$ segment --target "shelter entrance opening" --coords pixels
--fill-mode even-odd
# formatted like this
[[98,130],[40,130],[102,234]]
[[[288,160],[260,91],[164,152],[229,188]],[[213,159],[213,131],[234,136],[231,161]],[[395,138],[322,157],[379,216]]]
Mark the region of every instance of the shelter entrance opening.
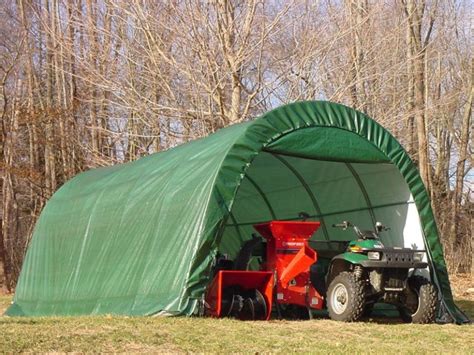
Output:
[[[364,139],[352,133],[341,130],[315,127],[296,131],[272,143],[256,157],[246,172],[233,203],[232,208],[220,241],[219,253],[235,259],[243,243],[251,238],[255,232],[253,225],[272,220],[298,220],[319,221],[322,225],[311,238],[310,243],[321,255],[337,251],[337,241],[346,241],[352,237],[348,232],[331,226],[344,220],[352,221],[364,229],[373,229],[378,220],[391,228],[389,233],[381,233],[382,242],[388,247],[408,247],[416,249],[425,249],[418,212],[408,186],[396,166],[386,161],[385,157]],[[303,141],[312,141],[311,146],[298,144]]]

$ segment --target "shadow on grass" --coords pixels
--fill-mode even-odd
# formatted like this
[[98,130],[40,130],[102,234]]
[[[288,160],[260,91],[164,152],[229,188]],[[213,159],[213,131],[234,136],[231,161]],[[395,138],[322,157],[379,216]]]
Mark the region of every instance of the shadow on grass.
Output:
[[[366,318],[362,320],[372,323],[383,324],[388,325],[395,324],[393,325],[401,324],[405,324],[398,315],[398,311],[392,312],[388,315],[384,316],[374,315],[374,317]],[[458,307],[472,320],[474,320],[474,300],[458,299],[455,302]]]
[[[361,322],[373,323],[377,324],[390,325],[394,325],[407,324],[400,318],[398,310],[396,310],[394,306],[378,303],[375,308],[372,314],[361,319]],[[460,299],[456,299],[455,302],[458,307],[472,320],[474,320],[474,300]],[[315,311],[313,315],[313,320],[328,320],[330,319],[326,311]],[[292,319],[284,319],[288,321],[292,321]],[[294,320],[297,321],[302,321],[300,320]]]
[[[363,322],[380,324],[389,325],[394,325],[405,324],[399,316],[398,310],[391,306],[386,304],[377,304],[374,310],[370,316],[365,316],[359,321]],[[331,320],[326,310],[322,310],[320,311],[313,311],[313,320]],[[291,321],[300,322],[302,319],[292,319],[284,318],[285,321]]]

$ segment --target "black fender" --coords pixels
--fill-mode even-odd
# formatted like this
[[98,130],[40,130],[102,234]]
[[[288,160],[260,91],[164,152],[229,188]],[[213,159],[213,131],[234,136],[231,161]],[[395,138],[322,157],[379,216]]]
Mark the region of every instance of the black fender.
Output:
[[327,287],[328,287],[331,281],[340,273],[346,271],[351,271],[353,267],[353,264],[345,259],[343,255],[344,254],[341,254],[336,256],[331,260],[326,277],[326,283]]

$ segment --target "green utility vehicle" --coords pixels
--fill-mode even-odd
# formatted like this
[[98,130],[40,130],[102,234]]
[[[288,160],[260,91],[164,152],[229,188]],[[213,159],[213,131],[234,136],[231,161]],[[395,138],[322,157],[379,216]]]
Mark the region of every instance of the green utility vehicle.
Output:
[[377,221],[374,231],[366,231],[361,229],[347,221],[332,226],[345,230],[351,227],[354,231],[358,238],[349,242],[346,251],[332,258],[329,264],[325,282],[327,286],[326,297],[326,304],[330,317],[335,320],[346,321],[356,321],[365,316],[369,315],[375,303],[380,302],[392,304],[398,308],[401,318],[406,322],[421,323],[429,323],[434,322],[437,302],[437,292],[433,284],[426,278],[417,274],[415,270],[427,268],[425,250],[415,250],[408,248],[385,247],[378,236],[380,232],[390,230]]

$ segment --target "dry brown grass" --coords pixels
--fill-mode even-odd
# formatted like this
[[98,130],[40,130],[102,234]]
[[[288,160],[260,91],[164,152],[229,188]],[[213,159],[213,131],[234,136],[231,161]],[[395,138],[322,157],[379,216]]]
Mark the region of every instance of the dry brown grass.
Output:
[[[326,319],[317,319],[310,321],[291,321],[245,322],[228,319],[192,318],[182,317],[161,318],[143,317],[117,317],[106,316],[100,317],[10,318],[0,316],[0,352],[62,352],[66,351],[95,352],[253,352],[364,353],[474,353],[474,326],[438,325],[415,325],[378,319],[351,324],[336,322]],[[452,279],[457,302],[470,316],[474,318],[474,301],[470,294],[465,296],[466,291],[472,284],[472,279],[461,275]],[[11,298],[3,295],[0,299],[0,313],[9,305]]]

